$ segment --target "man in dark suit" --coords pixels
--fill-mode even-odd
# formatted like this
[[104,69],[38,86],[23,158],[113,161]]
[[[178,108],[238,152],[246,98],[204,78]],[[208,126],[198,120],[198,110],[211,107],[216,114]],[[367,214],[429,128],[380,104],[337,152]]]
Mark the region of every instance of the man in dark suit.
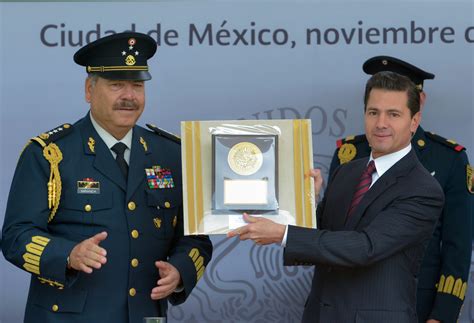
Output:
[[145,105],[145,81],[151,79],[146,61],[156,52],[156,42],[149,36],[138,33],[120,33],[100,39],[83,47],[74,56],[75,62],[86,67],[88,74],[85,84],[85,97],[91,108],[86,116],[73,125],[65,124],[32,139],[24,150],[19,160],[10,191],[3,228],[3,253],[8,261],[32,274],[24,322],[130,322],[141,323],[144,317],[166,316],[167,300],[174,304],[183,303],[201,277],[212,253],[212,246],[207,236],[184,237],[183,229],[180,145],[179,140],[153,126],[150,131],[136,125]]
[[414,84],[406,77],[390,72],[382,72],[375,75],[367,82],[365,96],[365,124],[366,134],[372,148],[370,157],[351,162],[337,168],[329,182],[324,199],[318,206],[319,229],[311,229],[293,226],[284,226],[263,218],[244,216],[249,224],[230,233],[229,236],[239,235],[242,240],[251,239],[260,244],[279,243],[285,244],[284,265],[316,265],[311,291],[305,306],[302,322],[394,322],[416,322],[416,277],[425,247],[443,207],[444,197],[439,185],[419,162],[410,144],[411,135],[416,131],[420,120],[419,96]]
[[[444,208],[426,252],[420,269],[417,294],[417,310],[420,323],[436,323],[440,322],[453,323],[457,321],[467,290],[467,283],[469,274],[471,255],[471,221],[473,214],[472,204],[474,189],[472,185],[472,168],[469,164],[465,148],[452,140],[448,140],[436,134],[426,131],[420,125],[411,141],[414,149],[420,161],[423,165],[440,184],[443,189],[446,201]],[[399,59],[388,56],[379,56],[368,59],[363,65],[363,70],[368,74],[374,74],[381,71],[392,71],[408,77],[416,84],[420,94],[421,110],[423,110],[426,94],[423,89],[423,80],[428,79],[433,79],[434,75]],[[330,176],[338,166],[351,160],[368,156],[371,151],[365,135],[347,137],[337,142],[337,148],[332,160],[330,170]]]

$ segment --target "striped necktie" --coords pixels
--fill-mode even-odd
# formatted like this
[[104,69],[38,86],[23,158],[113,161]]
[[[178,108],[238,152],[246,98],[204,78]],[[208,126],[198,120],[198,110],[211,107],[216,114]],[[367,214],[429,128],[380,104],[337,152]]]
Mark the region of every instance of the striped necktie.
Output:
[[371,160],[362,174],[359,181],[352,199],[351,204],[347,215],[347,219],[351,215],[366,193],[369,189],[372,182],[372,175],[376,170],[375,164],[373,160]]

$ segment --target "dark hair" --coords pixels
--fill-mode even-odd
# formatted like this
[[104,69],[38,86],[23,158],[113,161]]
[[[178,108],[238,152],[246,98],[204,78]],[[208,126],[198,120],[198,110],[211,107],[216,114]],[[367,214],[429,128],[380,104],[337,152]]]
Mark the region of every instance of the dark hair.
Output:
[[367,81],[365,90],[364,103],[364,112],[367,107],[367,103],[370,93],[372,89],[378,89],[390,91],[402,91],[407,93],[408,100],[407,101],[407,105],[410,111],[411,117],[413,117],[416,113],[420,111],[420,98],[419,91],[414,83],[407,77],[394,72],[387,71],[383,71],[375,74]]

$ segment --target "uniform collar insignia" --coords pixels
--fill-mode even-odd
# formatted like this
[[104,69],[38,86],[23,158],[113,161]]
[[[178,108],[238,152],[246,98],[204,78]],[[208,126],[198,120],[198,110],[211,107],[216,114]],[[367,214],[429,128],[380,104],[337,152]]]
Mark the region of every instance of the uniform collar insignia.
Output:
[[91,153],[95,153],[95,140],[91,137],[89,137],[88,142],[88,146]]
[[140,137],[140,142],[142,145],[145,152],[149,151],[148,150],[147,142],[145,141],[143,137]]

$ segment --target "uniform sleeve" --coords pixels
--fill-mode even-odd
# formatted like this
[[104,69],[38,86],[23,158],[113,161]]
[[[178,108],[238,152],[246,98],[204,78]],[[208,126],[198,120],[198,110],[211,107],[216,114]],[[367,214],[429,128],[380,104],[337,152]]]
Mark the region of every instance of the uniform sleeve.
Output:
[[445,196],[445,205],[443,211],[442,220],[441,269],[434,303],[430,317],[445,322],[456,322],[467,291],[467,282],[469,273],[471,256],[471,218],[473,213],[472,206],[472,202],[473,196],[468,192],[466,184],[466,173],[468,162],[465,152],[461,152],[456,155],[457,158],[454,160],[449,174],[449,180],[444,188]]
[[169,300],[171,304],[176,305],[183,303],[187,298],[199,280],[203,275],[206,267],[211,259],[213,247],[209,237],[204,235],[188,236],[184,236],[183,211],[181,206],[178,218],[178,222],[176,226],[175,239],[169,255],[169,263],[176,267],[180,274],[183,283],[184,291],[177,293],[170,294]]
[[50,213],[48,206],[48,195],[47,186],[50,171],[49,164],[44,158],[40,147],[34,144],[30,144],[21,156],[17,165],[10,190],[2,233],[3,234],[2,249],[5,258],[16,266],[36,276],[42,283],[46,283],[61,289],[73,278],[66,274],[67,258],[76,243],[50,233],[48,229],[48,220]]

